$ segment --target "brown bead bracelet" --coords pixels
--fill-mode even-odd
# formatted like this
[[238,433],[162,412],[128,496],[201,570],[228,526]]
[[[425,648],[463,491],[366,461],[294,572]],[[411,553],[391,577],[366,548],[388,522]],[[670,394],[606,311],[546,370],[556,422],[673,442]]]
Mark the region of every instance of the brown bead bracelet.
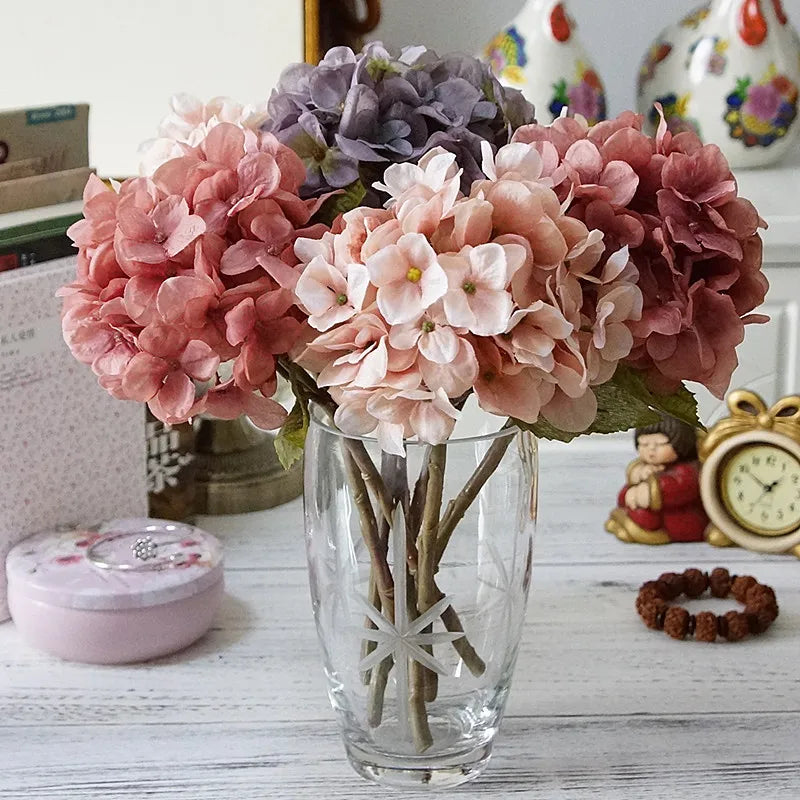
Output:
[[[749,635],[757,635],[765,632],[779,615],[774,589],[760,583],[750,576],[731,576],[727,569],[717,567],[709,574],[696,569],[688,569],[682,573],[664,573],[655,581],[648,581],[641,586],[636,602],[636,609],[648,628],[664,631],[673,638],[681,640],[693,635],[698,641],[713,642],[719,636],[730,641],[738,641]],[[711,595],[720,599],[731,595],[746,607],[743,612],[733,610],[720,617],[711,612],[703,612],[693,615],[683,607],[668,604],[684,593],[690,599],[698,598],[709,588]]]

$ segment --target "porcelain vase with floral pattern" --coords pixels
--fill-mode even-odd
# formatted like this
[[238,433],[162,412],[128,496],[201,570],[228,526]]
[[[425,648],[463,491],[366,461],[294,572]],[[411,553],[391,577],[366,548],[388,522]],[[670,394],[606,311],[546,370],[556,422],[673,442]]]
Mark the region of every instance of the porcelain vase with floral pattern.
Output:
[[485,46],[483,57],[487,60],[502,83],[521,90],[535,106],[538,122],[546,124],[559,116],[566,107],[571,114],[582,114],[591,124],[606,119],[606,98],[604,86],[577,34],[576,24],[565,3],[554,0],[529,0],[516,18]]
[[800,39],[788,19],[780,0],[713,0],[662,32],[646,53],[639,72],[638,83],[639,110],[647,116],[652,129],[657,125],[658,115],[653,104],[660,103],[671,131],[694,130],[706,141],[719,145],[734,168],[766,166],[779,160],[796,146],[800,132],[798,119],[798,87],[800,83]]

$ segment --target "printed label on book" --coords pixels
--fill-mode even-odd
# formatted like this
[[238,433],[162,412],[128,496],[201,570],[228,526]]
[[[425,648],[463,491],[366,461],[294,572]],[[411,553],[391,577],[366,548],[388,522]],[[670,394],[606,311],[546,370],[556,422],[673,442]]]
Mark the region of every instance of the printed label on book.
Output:
[[60,318],[55,316],[47,319],[9,328],[0,329],[0,392],[7,391],[29,385],[45,378],[48,373],[42,360],[34,357],[63,348]]
[[76,105],[61,105],[57,106],[34,109],[30,109],[26,111],[26,121],[28,125],[35,125],[39,124],[60,122],[75,119],[76,115]]

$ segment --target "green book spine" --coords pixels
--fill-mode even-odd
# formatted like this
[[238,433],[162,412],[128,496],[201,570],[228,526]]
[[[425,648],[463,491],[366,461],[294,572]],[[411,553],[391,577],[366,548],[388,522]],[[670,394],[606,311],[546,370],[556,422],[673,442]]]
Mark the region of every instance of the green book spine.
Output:
[[74,214],[35,222],[0,230],[0,248],[14,247],[65,234],[67,229],[75,222],[82,218],[82,214]]

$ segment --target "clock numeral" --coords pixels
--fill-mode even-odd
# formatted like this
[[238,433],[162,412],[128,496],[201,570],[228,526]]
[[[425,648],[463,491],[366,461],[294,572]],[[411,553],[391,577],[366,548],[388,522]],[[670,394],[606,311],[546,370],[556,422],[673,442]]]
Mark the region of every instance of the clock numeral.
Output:
[[796,474],[795,473],[792,477],[792,483],[796,485],[800,482],[800,475]]
[[771,455],[766,458],[766,464],[770,466],[775,466],[777,463],[777,458],[775,455]]
[[760,456],[753,456],[752,459],[752,464],[755,466],[760,466],[761,462],[761,460]]
[[795,503],[791,503],[789,507],[789,509],[791,512],[795,512],[796,511],[796,507]]
[[777,513],[777,518],[782,521],[784,518],[784,514],[782,510],[778,510]]
[[739,472],[741,473],[745,473],[749,472],[749,468],[747,465],[743,464],[739,466]]
[[762,521],[767,521],[769,517],[769,516],[768,512],[764,511],[761,512],[761,517]]
[[744,501],[744,492],[740,491],[739,493],[738,491],[737,499],[740,501]]
[[787,464],[784,460],[784,462],[782,462],[782,469],[781,471],[785,473],[787,470]]
[[735,476],[733,479],[733,483],[739,485],[740,485],[744,482],[740,476]]

